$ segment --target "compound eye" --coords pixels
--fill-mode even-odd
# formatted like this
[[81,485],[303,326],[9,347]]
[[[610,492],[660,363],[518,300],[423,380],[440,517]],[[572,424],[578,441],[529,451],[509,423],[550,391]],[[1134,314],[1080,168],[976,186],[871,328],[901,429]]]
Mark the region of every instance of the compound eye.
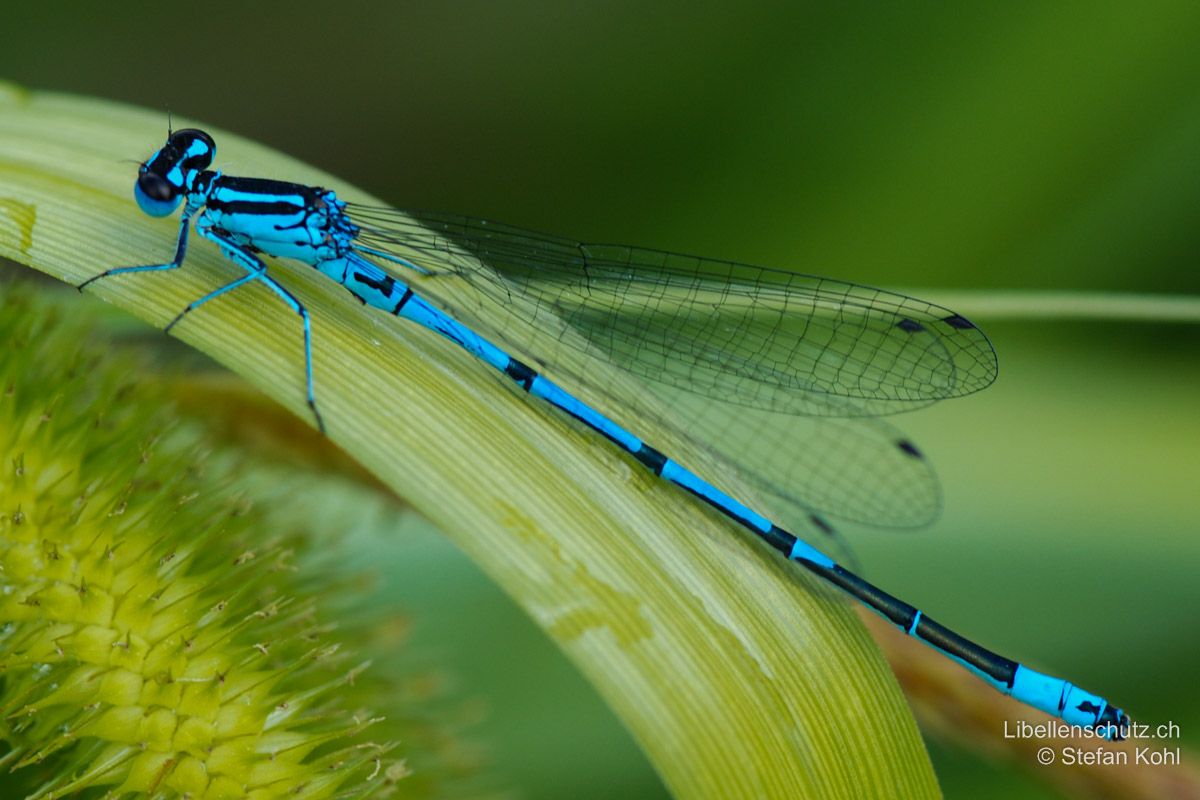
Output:
[[151,216],[159,217],[171,214],[179,205],[182,199],[179,190],[157,173],[147,171],[140,174],[134,187],[134,195],[137,202],[142,211]]
[[163,202],[172,200],[177,192],[176,188],[169,183],[166,179],[156,173],[147,171],[138,176],[138,187],[145,196],[152,200]]

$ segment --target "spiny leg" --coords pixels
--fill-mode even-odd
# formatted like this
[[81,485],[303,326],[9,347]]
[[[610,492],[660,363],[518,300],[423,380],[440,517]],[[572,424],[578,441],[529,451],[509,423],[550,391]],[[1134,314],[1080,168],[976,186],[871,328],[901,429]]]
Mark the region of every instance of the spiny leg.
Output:
[[[164,331],[169,333],[174,326],[184,318],[184,316],[210,300],[253,280],[260,278],[261,273],[250,270],[247,274],[211,292],[191,303],[182,310],[165,326]],[[237,260],[226,254],[232,260]]]
[[197,232],[202,236],[216,243],[225,257],[247,270],[248,274],[212,292],[188,306],[168,325],[168,329],[189,312],[211,299],[252,280],[260,280],[286,303],[301,318],[303,325],[306,380],[306,399],[321,433],[325,434],[325,427],[315,399],[311,345],[311,327],[309,313],[297,298],[267,274],[266,266],[262,260],[231,239],[228,235],[202,220],[197,226]]
[[186,255],[191,211],[185,211],[181,218],[180,227],[175,255],[171,262],[160,264],[111,268],[79,284],[75,287],[81,292],[90,284],[103,278],[126,273],[170,270],[180,268]]

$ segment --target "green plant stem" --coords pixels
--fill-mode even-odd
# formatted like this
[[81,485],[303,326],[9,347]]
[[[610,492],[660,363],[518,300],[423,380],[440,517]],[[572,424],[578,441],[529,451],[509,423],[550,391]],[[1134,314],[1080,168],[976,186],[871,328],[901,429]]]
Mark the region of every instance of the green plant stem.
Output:
[[1032,319],[1055,320],[1127,321],[1200,324],[1200,297],[1188,295],[1183,296],[1100,292],[1032,290],[914,290],[915,296],[925,297],[953,308],[974,319]]

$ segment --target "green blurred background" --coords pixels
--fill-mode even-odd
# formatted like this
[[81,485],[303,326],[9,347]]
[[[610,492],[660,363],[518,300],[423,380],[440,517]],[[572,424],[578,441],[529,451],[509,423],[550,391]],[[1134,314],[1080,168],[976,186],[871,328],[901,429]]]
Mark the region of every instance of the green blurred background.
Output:
[[[1200,4],[801,4],[580,2],[306,3],[6,4],[0,75],[29,87],[90,94],[163,110],[163,130],[148,130],[145,151],[113,155],[140,160],[160,144],[170,112],[234,130],[307,160],[403,207],[450,209],[588,240],[623,241],[938,293],[950,289],[1071,290],[1200,294]],[[896,420],[933,456],[943,476],[947,510],[938,524],[920,532],[855,532],[854,545],[871,578],[983,642],[1109,695],[1145,720],[1178,722],[1186,745],[1200,744],[1200,702],[1192,672],[1200,656],[1200,541],[1200,330],[1179,324],[988,317],[979,315],[1001,354],[1001,379],[989,392]],[[461,696],[481,698],[490,714],[477,733],[491,752],[498,780],[529,797],[657,797],[664,791],[617,721],[532,626],[466,561],[420,522],[376,515],[357,526],[355,553],[385,574],[379,600],[411,611],[420,644],[455,676]],[[987,764],[956,748],[930,744],[948,796],[1054,796],[1029,777],[1037,767]]]

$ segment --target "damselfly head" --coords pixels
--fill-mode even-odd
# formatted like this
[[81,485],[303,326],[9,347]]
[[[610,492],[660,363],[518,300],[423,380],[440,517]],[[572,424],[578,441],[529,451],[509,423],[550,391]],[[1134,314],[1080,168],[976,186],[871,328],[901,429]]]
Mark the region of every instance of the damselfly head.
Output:
[[206,169],[212,162],[215,152],[215,142],[206,132],[196,129],[184,129],[171,132],[165,145],[141,166],[134,190],[135,198],[142,211],[152,216],[165,216],[171,214],[178,206],[195,174]]

